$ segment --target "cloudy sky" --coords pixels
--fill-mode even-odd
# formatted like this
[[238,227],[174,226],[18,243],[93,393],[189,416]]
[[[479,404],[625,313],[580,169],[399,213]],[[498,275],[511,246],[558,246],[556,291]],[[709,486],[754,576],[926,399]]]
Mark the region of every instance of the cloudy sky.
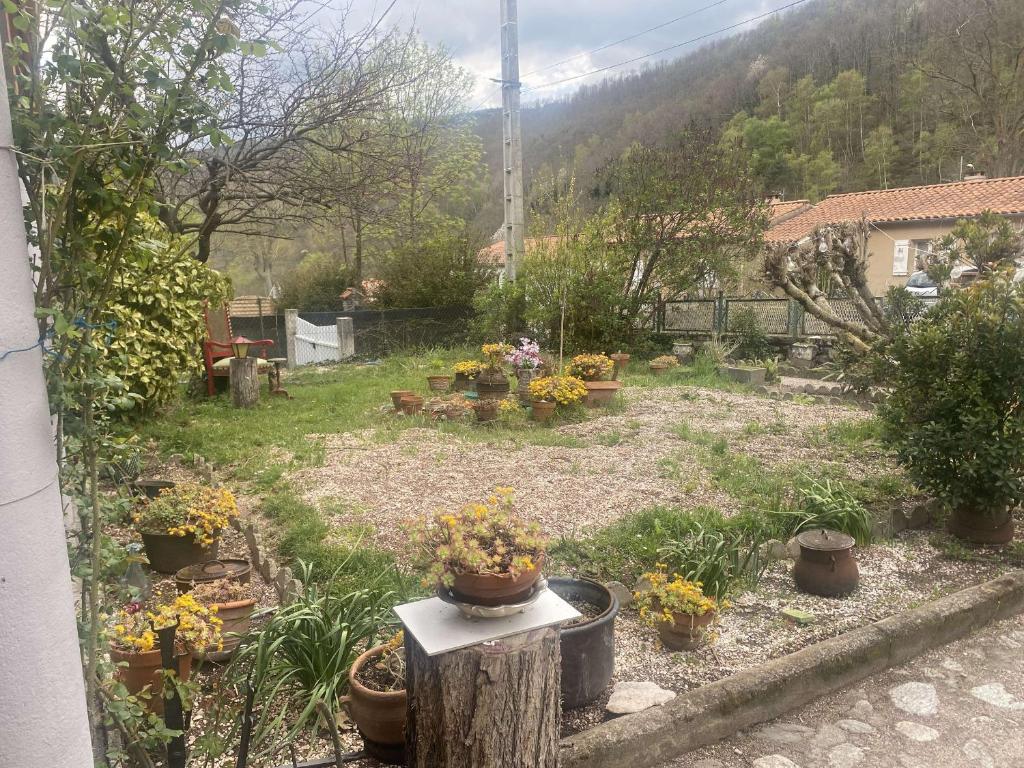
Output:
[[[548,84],[682,43],[786,5],[794,0],[519,0],[520,66],[524,102],[566,94],[582,84],[600,82],[601,73],[557,85]],[[499,0],[398,0],[387,20],[403,28],[415,27],[428,42],[446,45],[458,61],[476,76],[476,87],[470,107],[494,106],[500,103],[499,87],[487,79],[500,74]],[[389,4],[388,0],[351,0],[350,22],[359,23],[380,13]],[[629,71],[654,61],[676,58],[694,50],[712,37],[609,72],[605,76]],[[602,50],[595,49],[659,25],[664,26]],[[731,34],[755,27],[756,21],[721,35]]]

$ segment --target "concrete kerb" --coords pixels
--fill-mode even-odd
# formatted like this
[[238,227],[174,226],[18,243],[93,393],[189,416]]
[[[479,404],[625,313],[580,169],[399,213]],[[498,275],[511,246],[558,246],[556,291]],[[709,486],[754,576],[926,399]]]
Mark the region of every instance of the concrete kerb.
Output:
[[682,695],[662,706],[612,720],[562,740],[559,757],[562,768],[639,768],[655,766],[744,729],[779,716],[814,699],[837,690],[959,638],[995,620],[1009,617],[1024,610],[1024,571],[1017,571],[814,645]]

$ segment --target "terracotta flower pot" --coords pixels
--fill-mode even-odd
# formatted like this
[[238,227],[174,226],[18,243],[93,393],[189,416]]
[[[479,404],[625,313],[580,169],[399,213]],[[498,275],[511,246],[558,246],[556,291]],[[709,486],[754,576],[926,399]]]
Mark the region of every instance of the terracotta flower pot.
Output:
[[404,396],[414,396],[415,392],[408,390],[396,390],[390,392],[390,394],[394,408],[397,411],[401,410],[401,401]]
[[480,400],[474,407],[478,421],[485,422],[493,421],[497,418],[499,410],[499,401],[495,399],[488,399],[484,400]]
[[653,375],[658,376],[663,375],[667,371],[669,366],[666,364],[661,364],[651,363],[649,366],[649,370]]
[[422,411],[424,403],[424,398],[416,395],[404,395],[400,401],[400,408],[403,413],[408,416],[416,415]]
[[583,402],[586,407],[593,408],[604,406],[608,404],[613,398],[615,394],[621,387],[622,383],[616,380],[609,381],[585,381],[584,385],[588,391]]
[[469,603],[485,606],[496,606],[512,604],[520,602],[526,598],[540,577],[544,557],[540,557],[532,569],[523,572],[515,576],[508,574],[474,573],[464,573],[456,575],[451,590],[455,597]]
[[615,377],[617,378],[625,372],[631,358],[631,355],[627,353],[615,353],[608,356],[615,362]]
[[219,536],[210,546],[204,547],[191,536],[174,536],[167,534],[141,532],[144,548],[151,567],[159,573],[174,573],[190,565],[216,559],[219,545]]
[[[131,694],[139,694],[146,686],[150,686],[151,697],[145,705],[148,710],[158,715],[162,715],[164,710],[164,700],[162,696],[162,669],[160,648],[141,652],[128,652],[111,646],[110,651],[111,660],[116,664],[126,662],[128,666],[118,666],[115,673],[116,678],[123,683]],[[191,655],[185,651],[177,656],[179,674],[183,682],[187,682],[190,676],[192,659]]]
[[370,649],[359,656],[350,668],[349,677],[349,694],[341,698],[342,705],[346,707],[364,740],[367,753],[383,762],[400,765],[405,763],[404,750],[407,698],[406,690],[384,692],[372,690],[361,683],[358,678],[359,671],[380,656],[386,648],[382,645]]
[[948,529],[955,536],[973,543],[995,545],[1007,544],[1013,540],[1014,534],[1014,522],[1012,516],[1007,509],[997,513],[981,512],[974,510],[960,508],[953,509],[948,522]]
[[665,647],[671,650],[693,650],[701,646],[706,639],[707,629],[712,623],[717,615],[717,611],[710,611],[701,615],[696,615],[674,612],[672,621],[659,620],[655,625],[662,642]]
[[556,403],[552,402],[531,400],[531,410],[530,417],[533,421],[542,422],[548,422],[553,418],[556,408]]
[[427,375],[428,385],[431,391],[444,392],[449,391],[452,381],[451,377],[444,375],[433,375],[428,377]]
[[214,646],[193,652],[194,657],[217,662],[221,662],[229,660],[239,645],[242,639],[250,630],[252,617],[256,602],[253,598],[231,602],[211,604],[210,608],[216,608],[216,616],[222,620],[222,646],[219,650]]

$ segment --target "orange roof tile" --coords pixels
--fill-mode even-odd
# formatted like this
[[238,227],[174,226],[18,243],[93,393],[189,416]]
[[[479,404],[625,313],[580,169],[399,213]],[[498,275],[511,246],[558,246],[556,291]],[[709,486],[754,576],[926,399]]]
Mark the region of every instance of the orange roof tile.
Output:
[[988,209],[1001,214],[1024,214],[1024,176],[963,181],[932,185],[860,192],[828,196],[817,205],[770,227],[765,236],[769,243],[784,243],[796,241],[812,233],[816,226],[858,220],[863,216],[875,223],[944,219],[952,219],[977,215]]

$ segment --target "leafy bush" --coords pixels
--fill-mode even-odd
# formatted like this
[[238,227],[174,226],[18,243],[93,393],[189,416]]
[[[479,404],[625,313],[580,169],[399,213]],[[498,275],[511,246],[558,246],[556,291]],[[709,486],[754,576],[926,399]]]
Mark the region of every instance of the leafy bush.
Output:
[[481,341],[496,338],[514,338],[524,334],[533,335],[529,332],[525,318],[526,301],[524,280],[500,283],[495,279],[478,291],[473,299],[474,317],[470,324],[471,338]]
[[732,588],[743,581],[755,589],[769,563],[760,550],[765,539],[757,533],[738,531],[726,531],[696,522],[692,531],[684,538],[667,540],[658,550],[659,554],[673,572],[679,574],[689,581],[700,583],[705,594],[720,602]]
[[281,281],[281,295],[278,301],[279,306],[306,311],[339,311],[343,309],[343,301],[341,295],[352,283],[352,277],[348,269],[338,260],[325,254],[313,253],[308,255]]
[[483,243],[479,238],[463,234],[452,236],[444,236],[423,242],[410,244],[394,250],[383,258],[378,269],[383,285],[377,297],[378,304],[388,307],[468,307],[472,305],[476,292],[489,281],[489,270],[482,265],[477,255]]
[[198,374],[202,366],[201,343],[205,336],[204,301],[216,307],[228,297],[228,286],[225,280],[173,241],[169,241],[156,224],[146,228],[148,239],[133,241],[127,258],[130,268],[123,269],[114,284],[102,319],[111,327],[97,332],[105,335],[105,343],[97,345],[103,355],[98,367],[101,374],[119,377],[128,392],[139,400],[143,410],[150,411],[164,404],[174,396],[183,377],[191,373]]
[[763,330],[752,308],[748,307],[743,307],[731,313],[728,324],[730,332],[734,335],[736,345],[735,354],[741,358],[758,359],[768,357],[773,350],[767,335]]
[[869,544],[872,538],[872,519],[870,514],[860,502],[841,482],[828,480],[821,481],[805,478],[804,483],[798,487],[799,503],[795,508],[779,508],[774,514],[784,522],[790,533],[797,533],[806,529],[826,528],[847,533],[860,544]]
[[1024,285],[1012,282],[1006,275],[996,275],[963,290],[950,292],[889,350],[894,362],[891,394],[882,410],[883,438],[892,445],[914,481],[955,508],[979,512],[1000,512],[1024,501],[1024,408],[1021,403],[1024,377]]

